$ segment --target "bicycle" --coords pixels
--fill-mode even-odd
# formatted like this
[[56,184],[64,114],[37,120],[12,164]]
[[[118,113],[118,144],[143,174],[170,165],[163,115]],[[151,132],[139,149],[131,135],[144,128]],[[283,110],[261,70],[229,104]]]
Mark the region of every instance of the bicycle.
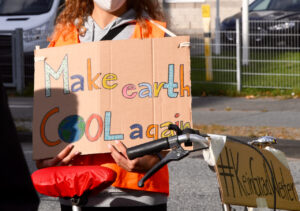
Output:
[[[74,211],[80,210],[80,207],[86,203],[91,192],[100,191],[112,184],[116,176],[112,170],[98,166],[62,166],[60,167],[53,167],[39,170],[33,173],[32,178],[36,189],[41,193],[49,196],[60,197],[69,197],[72,203]],[[192,152],[209,149],[213,143],[210,139],[213,136],[206,134],[200,134],[199,131],[189,128],[182,130],[176,125],[169,125],[169,130],[175,130],[177,135],[156,140],[132,147],[127,149],[127,155],[129,159],[135,159],[135,158],[150,154],[158,154],[162,151],[171,149],[169,153],[150,169],[138,183],[138,186],[143,187],[144,183],[148,179],[167,163],[180,160],[188,156]],[[271,175],[273,196],[273,207],[275,211],[277,204],[276,183],[274,173],[268,160],[259,147],[250,145],[251,144],[255,145],[260,142],[262,144],[274,142],[270,136],[268,141],[260,139],[256,142],[244,143],[232,137],[229,137],[234,141],[242,145],[250,148],[259,154],[263,159]],[[182,147],[182,143],[187,147],[197,144],[197,148],[192,150],[187,150]],[[230,204],[225,203],[223,198],[223,210],[231,210]],[[88,185],[84,186],[79,181],[84,178],[89,181]],[[94,171],[99,172],[94,175],[90,173]],[[217,162],[215,168],[212,170],[217,170]],[[80,176],[76,176],[78,171]],[[87,174],[87,177],[83,176]]]
[[[143,144],[132,147],[127,149],[127,155],[129,159],[135,159],[135,158],[150,154],[156,154],[163,150],[170,150],[168,154],[164,158],[145,174],[145,176],[138,182],[138,186],[142,187],[145,181],[158,171],[163,166],[172,161],[178,161],[188,156],[192,152],[200,150],[208,150],[211,144],[211,135],[205,134],[200,134],[200,132],[189,128],[181,131],[177,125],[170,125],[168,129],[176,131],[177,135],[156,140]],[[274,170],[273,164],[270,160],[270,154],[263,149],[277,142],[273,137],[266,136],[268,137],[263,137],[251,142],[245,143],[233,137],[229,137],[233,142],[237,143],[242,147],[247,147],[259,155],[262,159],[265,172],[269,175],[269,191],[265,198],[272,196],[273,203],[272,204],[274,210],[276,210],[278,205],[282,207],[289,206],[296,210],[300,210],[300,204],[297,197],[295,198],[294,202],[289,205],[282,205],[282,196],[280,192],[278,192],[278,182],[276,176],[278,174],[277,169]],[[229,163],[228,163],[222,167],[219,163],[214,163],[214,168],[210,168],[217,172],[219,167],[223,168],[223,172],[218,172],[219,188],[222,189],[220,175],[226,177],[226,176],[230,177],[230,172],[225,172],[224,168],[230,169]],[[231,210],[231,205],[224,200],[224,195],[225,189],[222,194],[220,190],[223,210]],[[180,145],[184,144],[186,146],[195,145],[195,143],[198,144],[197,149],[191,150],[186,150]],[[245,209],[248,209],[246,205],[236,203],[235,205],[245,206]],[[234,175],[232,172],[231,177],[231,182]],[[226,148],[227,158],[229,153]],[[278,165],[280,165],[281,160]],[[250,165],[251,167],[251,160]]]

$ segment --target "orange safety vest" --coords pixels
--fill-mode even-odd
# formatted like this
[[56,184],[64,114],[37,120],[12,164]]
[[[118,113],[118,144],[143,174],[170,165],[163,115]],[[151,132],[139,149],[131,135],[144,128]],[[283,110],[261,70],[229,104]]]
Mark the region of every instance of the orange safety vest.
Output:
[[[117,177],[116,181],[112,185],[112,186],[120,188],[140,190],[147,191],[164,193],[169,194],[169,179],[168,168],[169,167],[165,166],[161,169],[149,179],[145,183],[143,188],[138,187],[137,183],[144,175],[144,173],[129,172],[123,169],[116,164],[111,155],[107,153],[108,154],[101,154],[85,155],[81,156],[72,163],[72,165],[99,165],[111,168],[117,173]],[[75,26],[74,26],[70,32],[66,35],[62,36],[59,35],[50,42],[49,47],[55,47],[60,46],[80,43],[79,34]],[[147,20],[146,21],[149,32],[149,36],[146,38],[151,38],[164,37],[165,33],[155,25]],[[137,22],[132,38],[143,38],[142,33],[142,28]],[[167,25],[163,22],[155,21],[157,23],[165,27]]]

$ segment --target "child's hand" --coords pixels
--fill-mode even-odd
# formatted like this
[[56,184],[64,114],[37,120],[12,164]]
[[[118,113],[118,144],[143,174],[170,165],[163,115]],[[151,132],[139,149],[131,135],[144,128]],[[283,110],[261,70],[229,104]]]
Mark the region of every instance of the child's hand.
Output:
[[133,160],[129,160],[127,156],[126,149],[127,149],[125,145],[121,142],[116,140],[115,145],[108,144],[108,148],[110,149],[112,157],[118,165],[127,171],[132,172],[146,172],[154,166],[159,160],[158,156],[152,155],[147,155],[140,158],[137,158]]
[[38,169],[55,166],[58,166],[69,165],[72,160],[76,157],[80,155],[81,153],[77,151],[72,153],[71,152],[74,146],[70,144],[71,145],[66,146],[56,157],[49,159],[38,160],[36,161],[36,165]]

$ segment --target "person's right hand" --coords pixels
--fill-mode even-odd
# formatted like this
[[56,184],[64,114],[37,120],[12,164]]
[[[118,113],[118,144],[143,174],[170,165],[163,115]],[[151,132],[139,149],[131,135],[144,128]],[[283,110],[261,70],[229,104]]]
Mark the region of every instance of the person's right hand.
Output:
[[71,152],[74,147],[75,146],[71,144],[67,146],[56,156],[56,157],[48,159],[37,160],[36,163],[37,168],[39,169],[48,167],[59,166],[69,165],[72,160],[81,154],[82,153],[78,151],[71,153]]

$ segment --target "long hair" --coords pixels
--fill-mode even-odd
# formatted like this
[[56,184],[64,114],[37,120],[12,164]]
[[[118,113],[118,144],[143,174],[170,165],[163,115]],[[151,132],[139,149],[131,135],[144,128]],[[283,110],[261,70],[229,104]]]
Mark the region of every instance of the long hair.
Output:
[[[84,35],[86,31],[84,24],[88,16],[92,15],[93,10],[94,8],[94,4],[93,0],[66,0],[64,8],[57,18],[54,32],[51,38],[55,38],[59,34],[65,35],[72,30],[72,27],[76,27],[80,35]],[[137,15],[136,19],[138,23],[142,27],[143,31],[143,36],[147,36],[148,32],[146,21],[143,17],[143,12],[145,12],[152,18],[156,20],[163,20],[164,17],[158,0],[127,0],[127,9],[134,9]]]

